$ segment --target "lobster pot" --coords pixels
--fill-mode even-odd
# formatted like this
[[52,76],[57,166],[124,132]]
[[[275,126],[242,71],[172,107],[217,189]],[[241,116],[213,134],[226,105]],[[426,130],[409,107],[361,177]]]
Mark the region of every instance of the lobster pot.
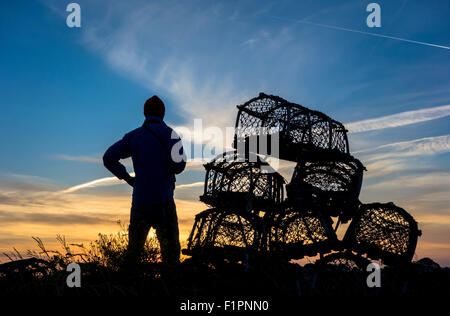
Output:
[[231,211],[226,211],[214,208],[202,212],[196,215],[194,225],[189,238],[187,248],[183,253],[191,255],[201,255],[227,257],[241,256],[258,250],[260,238],[260,218],[250,213],[243,213]]
[[204,166],[206,170],[204,193],[200,198],[201,201],[214,207],[222,207],[243,210],[268,210],[274,205],[278,204],[284,199],[284,192],[283,185],[285,182],[283,177],[272,169],[269,164],[256,155],[251,156],[250,159],[245,159],[241,156],[238,156],[236,152],[229,152],[220,155]]
[[291,182],[287,187],[288,199],[292,201],[298,201],[308,204],[318,204],[323,213],[330,216],[339,216],[341,221],[345,223],[354,215],[358,208],[359,204],[359,196],[362,184],[364,167],[359,160],[349,155],[343,154],[336,152],[316,152],[302,155],[301,159],[297,164]]
[[300,105],[289,102],[277,96],[262,94],[242,105],[237,106],[239,110],[236,121],[234,147],[240,151],[271,155],[286,160],[297,161],[298,156],[304,149],[315,150],[334,150],[344,153],[349,153],[347,134],[344,126],[321,112],[311,110]]
[[271,223],[266,223],[265,228],[267,232],[266,240],[268,252],[290,259],[300,259],[306,256],[314,256],[320,253],[327,253],[336,247],[337,243],[337,238],[335,233],[331,226],[332,222],[329,218],[321,216],[320,212],[300,210],[289,206],[287,209],[276,214],[271,219]]
[[363,204],[350,225],[344,238],[344,242],[349,249],[361,254],[367,254],[369,258],[376,260],[380,259],[386,264],[392,264],[407,263],[411,261],[415,251],[418,237],[421,233],[418,229],[417,223],[410,214],[403,209],[391,203],[373,203],[371,204]]

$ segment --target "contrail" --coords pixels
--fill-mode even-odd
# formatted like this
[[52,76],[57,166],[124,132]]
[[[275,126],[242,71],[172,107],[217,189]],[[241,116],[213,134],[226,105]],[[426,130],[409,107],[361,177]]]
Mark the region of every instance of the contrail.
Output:
[[376,37],[384,38],[401,41],[411,43],[423,45],[427,46],[440,48],[449,50],[450,48],[449,46],[440,45],[436,44],[418,41],[403,38],[374,33],[357,30],[341,27],[324,24],[307,21],[301,20],[288,19],[279,17],[271,16],[276,19],[287,20],[289,20],[294,21],[298,23],[307,24],[322,27],[331,29],[344,31],[368,35]]
[[186,184],[177,185],[176,188],[177,189],[191,188],[196,187],[200,187],[204,186],[204,181],[200,181],[202,182],[197,182]]
[[91,188],[101,186],[106,186],[123,183],[122,182],[122,181],[115,177],[105,177],[77,185],[58,192],[63,194],[68,193],[72,193],[80,190],[86,188]]
[[[71,193],[87,188],[92,188],[102,186],[109,186],[118,184],[122,184],[125,182],[115,177],[104,177],[106,178],[101,178],[77,185],[68,188],[64,190],[62,190],[56,193],[62,194]],[[199,187],[204,185],[204,184],[203,180],[202,182],[197,182],[185,184],[177,185],[176,188],[179,189],[183,189],[195,187]],[[130,175],[133,176],[135,175],[134,172]]]

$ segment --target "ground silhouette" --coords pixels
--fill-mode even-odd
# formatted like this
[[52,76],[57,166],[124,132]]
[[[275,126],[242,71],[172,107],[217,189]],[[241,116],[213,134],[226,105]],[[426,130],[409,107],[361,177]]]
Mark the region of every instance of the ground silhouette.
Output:
[[[156,240],[148,239],[145,248],[145,259],[139,264],[129,269],[120,268],[126,248],[127,238],[126,232],[110,236],[102,235],[88,247],[80,245],[70,245],[60,236],[62,250],[57,252],[47,250],[41,242],[41,251],[27,254],[33,256],[25,258],[15,258],[11,261],[0,265],[0,295],[67,295],[84,296],[113,295],[132,295],[193,297],[202,296],[278,296],[351,295],[449,295],[450,269],[441,267],[431,259],[425,258],[400,269],[393,267],[384,267],[381,272],[381,288],[368,288],[366,284],[367,273],[346,260],[327,264],[313,263],[302,265],[266,258],[260,258],[253,262],[231,262],[225,259],[212,262],[197,261],[193,258],[187,258],[177,266],[169,267],[160,261]],[[67,265],[77,259],[82,271],[81,288],[69,288],[65,282],[69,273],[66,269]]]

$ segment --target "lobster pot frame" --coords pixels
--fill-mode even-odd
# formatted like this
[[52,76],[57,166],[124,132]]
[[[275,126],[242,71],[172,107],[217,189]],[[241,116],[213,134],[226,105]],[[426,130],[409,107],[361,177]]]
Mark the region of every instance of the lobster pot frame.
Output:
[[[346,129],[343,125],[320,112],[311,110],[298,104],[289,102],[277,96],[261,94],[242,105],[237,106],[239,110],[236,121],[234,147],[241,152],[245,147],[245,152],[254,152],[276,156],[281,159],[297,161],[298,156],[304,149],[317,150],[335,150],[345,153],[349,153],[349,148]],[[277,137],[279,144],[278,151],[274,148]],[[260,144],[262,137],[268,137],[263,143],[265,148]]]
[[352,156],[335,152],[316,152],[302,155],[301,159],[297,164],[291,181],[287,186],[288,199],[292,201],[300,201],[307,204],[317,204],[323,213],[330,216],[339,216],[341,222],[345,223],[355,214],[360,203],[359,196],[362,184],[364,167],[360,161]]
[[202,212],[196,215],[194,224],[188,242],[187,248],[184,253],[190,255],[205,255],[213,257],[241,257],[246,254],[257,251],[259,247],[260,239],[260,218],[253,214],[249,213],[244,213],[213,208]]
[[266,219],[265,228],[267,232],[264,242],[269,252],[288,259],[300,259],[306,256],[314,256],[320,253],[327,253],[334,249],[338,243],[336,235],[332,227],[332,223],[329,217],[322,216],[319,212],[311,210],[299,210],[293,207],[288,207],[276,214],[272,214]]
[[373,203],[371,204],[362,204],[358,212],[349,227],[344,238],[344,243],[347,248],[361,254],[367,254],[368,257],[375,260],[381,259],[385,264],[394,264],[408,263],[412,260],[416,247],[418,236],[422,235],[418,228],[417,223],[409,213],[392,203]]
[[249,211],[250,210],[261,211],[269,210],[272,206],[280,203],[284,198],[284,192],[283,185],[285,181],[283,177],[272,169],[269,164],[256,155],[251,156],[250,159],[245,159],[241,156],[238,156],[236,152],[229,152],[220,155],[204,166],[206,170],[204,193],[200,198],[201,201],[214,207],[223,207]]

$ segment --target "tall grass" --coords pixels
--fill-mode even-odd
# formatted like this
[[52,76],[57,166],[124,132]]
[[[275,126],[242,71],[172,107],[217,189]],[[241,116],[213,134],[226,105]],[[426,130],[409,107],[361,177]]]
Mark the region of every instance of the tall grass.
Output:
[[[59,235],[55,237],[61,249],[47,249],[41,238],[37,237],[32,237],[40,250],[27,250],[24,255],[14,247],[12,252],[3,254],[12,261],[22,260],[33,258],[50,262],[57,266],[65,266],[72,262],[87,263],[97,265],[114,270],[118,270],[124,263],[126,259],[128,242],[128,228],[119,223],[121,230],[114,234],[105,234],[99,233],[97,239],[89,243],[87,246],[82,243],[68,243],[65,236]],[[140,263],[157,263],[161,262],[159,244],[156,238],[150,235],[146,241]]]
[[[90,295],[103,294],[134,294],[136,290],[133,284],[135,279],[144,274],[148,281],[159,277],[162,263],[157,239],[151,236],[147,238],[140,262],[133,261],[131,266],[125,264],[127,260],[128,233],[126,227],[120,225],[121,230],[113,234],[98,234],[98,238],[86,245],[79,243],[69,243],[64,236],[58,234],[56,238],[59,246],[54,249],[47,248],[40,237],[32,237],[38,246],[38,250],[28,250],[23,254],[15,248],[9,253],[3,253],[11,261],[0,265],[0,294],[10,294],[14,293],[27,294],[66,294],[81,293]],[[66,279],[69,273],[66,269],[71,262],[77,262],[81,268],[83,287],[79,288],[67,288]]]

